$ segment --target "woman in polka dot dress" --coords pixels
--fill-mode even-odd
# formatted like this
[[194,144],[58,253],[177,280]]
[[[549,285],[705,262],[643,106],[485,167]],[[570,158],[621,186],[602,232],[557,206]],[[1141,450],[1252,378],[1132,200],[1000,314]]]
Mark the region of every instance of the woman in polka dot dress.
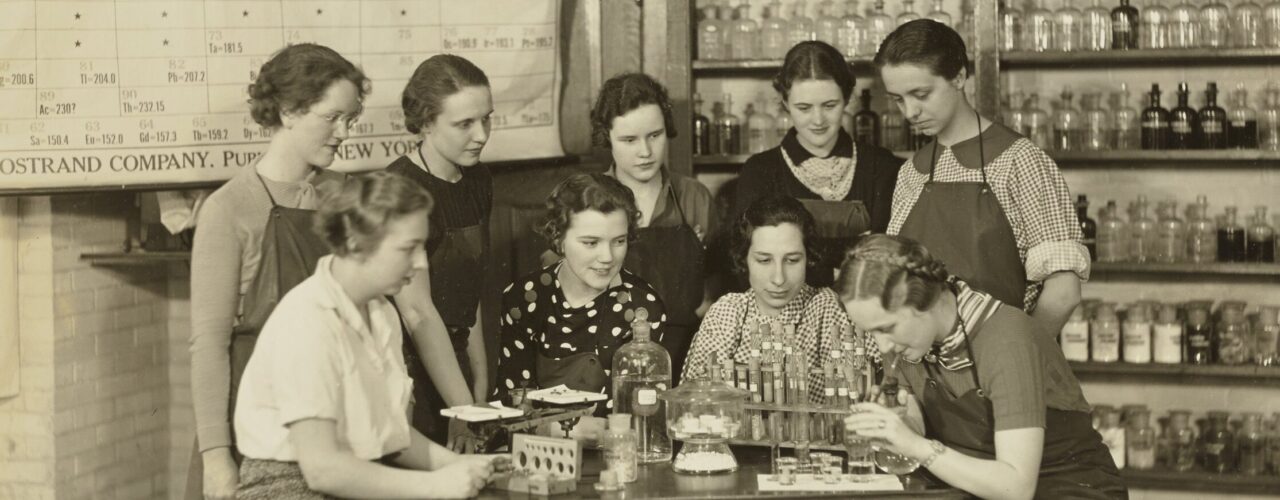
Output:
[[[510,391],[519,388],[543,388],[563,384],[573,389],[610,394],[609,369],[615,350],[631,339],[630,324],[642,308],[652,322],[652,339],[661,340],[665,318],[663,303],[649,284],[622,268],[628,245],[636,233],[639,214],[632,193],[615,179],[601,174],[577,174],[563,181],[548,198],[546,219],[540,229],[560,259],[556,263],[515,281],[503,292],[500,348],[495,396],[510,404]],[[611,401],[597,408],[597,416],[606,415],[613,405]]]

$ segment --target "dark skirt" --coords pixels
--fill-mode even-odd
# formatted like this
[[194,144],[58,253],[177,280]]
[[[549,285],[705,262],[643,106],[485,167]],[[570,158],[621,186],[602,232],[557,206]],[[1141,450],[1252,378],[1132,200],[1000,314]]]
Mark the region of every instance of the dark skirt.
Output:
[[287,462],[246,458],[241,465],[239,473],[240,480],[236,495],[236,500],[327,500],[336,498],[315,491],[309,488],[297,462]]

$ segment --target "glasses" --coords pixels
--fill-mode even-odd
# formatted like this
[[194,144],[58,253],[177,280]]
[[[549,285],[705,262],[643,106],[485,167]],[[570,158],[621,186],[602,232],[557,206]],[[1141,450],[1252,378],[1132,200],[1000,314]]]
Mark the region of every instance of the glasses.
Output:
[[338,112],[330,112],[332,113],[322,114],[311,113],[332,126],[340,124],[347,130],[352,130],[359,121],[361,117],[360,111],[349,115]]

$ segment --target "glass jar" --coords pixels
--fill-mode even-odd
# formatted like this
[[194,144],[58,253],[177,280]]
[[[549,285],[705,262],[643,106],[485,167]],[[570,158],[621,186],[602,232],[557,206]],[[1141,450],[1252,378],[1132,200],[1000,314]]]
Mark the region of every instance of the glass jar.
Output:
[[1098,430],[1103,442],[1107,447],[1117,467],[1122,469],[1126,467],[1126,433],[1121,424],[1122,413],[1109,407],[1095,408],[1095,413],[1099,415],[1099,425]]
[[1169,364],[1180,364],[1183,360],[1184,331],[1183,324],[1178,317],[1178,307],[1174,304],[1161,304],[1159,308],[1153,328],[1152,340],[1153,348],[1153,359],[1156,363]]
[[814,38],[818,40],[833,46],[837,46],[838,34],[842,21],[842,17],[844,5],[842,1],[839,6],[833,4],[831,0],[822,0],[818,5],[817,16],[814,21]]
[[801,42],[813,40],[814,36],[814,25],[813,20],[806,15],[806,2],[798,1],[791,5],[787,21],[787,41],[788,45],[793,46]]
[[720,6],[709,1],[702,9],[702,18],[698,24],[698,36],[697,40],[698,58],[702,60],[720,60],[727,59],[726,34],[728,30],[728,11],[722,12]]
[[862,39],[866,36],[866,27],[864,18],[857,11],[857,1],[846,5],[844,15],[841,19],[841,24],[837,32],[837,47],[848,59],[861,56]]
[[1211,302],[1207,301],[1193,301],[1186,304],[1187,317],[1185,334],[1187,347],[1186,360],[1189,364],[1205,365],[1215,363],[1218,346],[1217,334],[1210,319]]
[[1255,211],[1248,228],[1246,251],[1246,261],[1264,263],[1275,263],[1275,230],[1268,222],[1267,206],[1263,205],[1255,206]]
[[1155,250],[1155,261],[1165,263],[1175,263],[1185,261],[1186,238],[1185,225],[1181,219],[1177,217],[1177,201],[1167,200],[1159,204],[1157,211],[1158,217],[1157,244]]
[[1085,125],[1083,117],[1080,112],[1075,109],[1073,99],[1073,94],[1069,87],[1063,87],[1054,117],[1053,134],[1053,146],[1056,151],[1076,151],[1083,148],[1084,141]]
[[1169,447],[1167,468],[1180,472],[1190,470],[1195,466],[1197,438],[1195,432],[1190,423],[1190,410],[1171,410],[1169,418],[1169,425],[1166,431],[1166,441]]
[[1219,262],[1246,262],[1246,255],[1247,241],[1245,228],[1238,224],[1238,209],[1234,206],[1226,206],[1224,210],[1224,217],[1218,227],[1217,249]]
[[1202,466],[1208,471],[1222,474],[1234,471],[1236,454],[1234,436],[1229,423],[1230,412],[1220,411],[1208,411],[1209,422],[1206,431],[1202,434],[1200,452]]
[[898,27],[914,20],[920,19],[920,15],[917,13],[913,0],[903,0],[902,5],[902,9],[895,18],[895,22]]
[[1106,207],[1100,211],[1097,236],[1098,262],[1121,262],[1127,260],[1129,256],[1128,231],[1127,225],[1119,215],[1119,210],[1115,200],[1108,200]]
[[1236,301],[1223,301],[1219,308],[1220,320],[1217,327],[1218,337],[1218,344],[1217,361],[1222,364],[1237,365],[1252,362],[1252,351],[1255,343],[1244,315],[1245,303]]
[[1082,101],[1084,108],[1084,121],[1085,131],[1083,143],[1083,149],[1090,151],[1100,151],[1109,150],[1113,147],[1111,143],[1112,135],[1111,127],[1112,121],[1110,113],[1100,106],[1101,95],[1097,93],[1087,93],[1082,96]]
[[1280,357],[1277,353],[1280,341],[1280,321],[1278,317],[1280,313],[1280,306],[1269,305],[1259,307],[1258,320],[1258,326],[1255,332],[1256,344],[1254,359],[1255,363],[1262,366],[1273,366],[1280,365]]
[[877,53],[880,45],[883,41],[896,27],[893,19],[885,13],[883,0],[876,0],[873,6],[873,10],[871,14],[867,16],[867,35],[864,41],[865,49],[863,54],[873,54]]
[[1117,318],[1114,304],[1103,302],[1096,306],[1090,330],[1091,340],[1091,359],[1096,362],[1119,362],[1121,338],[1120,325]]
[[1157,244],[1157,226],[1156,221],[1150,218],[1148,214],[1149,205],[1145,195],[1139,195],[1137,201],[1130,205],[1130,219],[1129,223],[1130,233],[1130,257],[1132,261],[1142,263],[1153,261],[1156,255],[1155,248]]
[[1188,0],[1183,0],[1171,10],[1167,33],[1170,48],[1198,48],[1200,43],[1198,34],[1199,9]]
[[1263,41],[1263,46],[1271,48],[1280,48],[1280,0],[1274,0],[1263,6],[1263,19],[1261,28]]
[[1145,49],[1163,49],[1168,47],[1167,38],[1167,30],[1170,13],[1169,9],[1161,5],[1161,0],[1148,0],[1140,10],[1139,47]]
[[1149,364],[1152,360],[1152,323],[1146,305],[1142,303],[1133,303],[1126,312],[1126,317],[1122,325],[1123,359],[1126,363]]
[[1259,145],[1257,112],[1248,103],[1248,93],[1243,83],[1238,83],[1236,88],[1230,93],[1229,102],[1230,107],[1227,113],[1227,147],[1237,149],[1257,149]]
[[1121,83],[1119,91],[1112,94],[1112,115],[1114,119],[1112,128],[1114,136],[1112,143],[1117,150],[1135,150],[1140,149],[1141,128],[1138,110],[1131,105],[1130,94],[1126,83]]
[[737,462],[726,442],[738,436],[744,421],[744,404],[750,393],[703,377],[698,377],[675,388],[662,393],[660,397],[666,404],[666,427],[675,439],[683,441],[684,445],[672,464],[674,470],[681,473],[704,474],[737,470]]
[[766,5],[762,14],[762,21],[758,36],[760,45],[759,54],[762,58],[772,60],[782,60],[790,46],[787,42],[787,23],[783,16],[783,9],[780,1],[776,0]]
[[608,427],[601,441],[604,459],[607,468],[615,471],[618,481],[626,483],[636,481],[638,464],[637,458],[638,444],[636,433],[630,428],[632,415],[625,413],[615,413],[608,416]]
[[1194,263],[1205,263],[1217,261],[1217,227],[1215,221],[1207,216],[1208,208],[1207,196],[1198,194],[1196,203],[1187,205],[1187,213],[1186,234],[1187,246],[1186,250],[1187,260]]
[[955,28],[952,16],[943,9],[943,0],[933,0],[932,9],[926,13],[925,17],[950,27]]
[[1046,52],[1054,49],[1054,13],[1044,7],[1044,0],[1035,0],[1033,8],[1028,11],[1025,17],[1024,38],[1022,45],[1022,50],[1037,52]]
[[1273,413],[1271,421],[1271,431],[1268,437],[1268,461],[1270,465],[1270,471],[1275,475],[1280,476],[1280,411]]
[[1234,47],[1241,48],[1257,48],[1263,45],[1262,35],[1263,12],[1261,7],[1250,0],[1244,0],[1235,4],[1231,11],[1231,35]]
[[1061,2],[1060,8],[1054,12],[1053,21],[1054,27],[1053,46],[1054,50],[1067,52],[1081,50],[1085,30],[1083,13],[1072,6],[1069,0]]
[[657,396],[670,388],[672,380],[670,355],[660,344],[649,339],[651,328],[646,314],[637,313],[632,325],[633,339],[616,350],[613,357],[611,369],[614,404],[613,413],[632,413],[633,428],[636,432],[639,445],[637,455],[639,463],[656,463],[672,460],[672,443],[667,431],[667,419]]
[[[998,49],[1001,53],[1022,50],[1023,24],[1022,11],[1016,7],[1016,1],[1014,4],[1001,0],[999,5]],[[1110,30],[1110,22],[1108,17],[1106,29]],[[1277,30],[1280,31],[1280,25]]]
[[1259,123],[1259,143],[1261,149],[1271,151],[1280,151],[1280,87],[1276,86],[1275,82],[1270,82],[1265,91],[1264,106],[1260,112]]
[[1101,0],[1092,0],[1090,6],[1083,11],[1083,31],[1081,45],[1083,49],[1092,51],[1109,50],[1111,46],[1111,22],[1109,10],[1103,7]]
[[1266,472],[1267,443],[1262,426],[1262,414],[1255,412],[1247,412],[1242,414],[1242,422],[1240,430],[1236,438],[1236,448],[1238,452],[1238,472],[1245,475],[1259,475]]
[[1126,430],[1126,468],[1138,470],[1149,470],[1155,468],[1156,438],[1156,433],[1150,424],[1150,411],[1144,407],[1135,408],[1127,415]]
[[1060,333],[1060,343],[1065,358],[1069,361],[1085,362],[1089,360],[1089,326],[1084,316],[1083,307],[1077,306],[1071,313]]
[[1041,149],[1051,150],[1052,148],[1050,116],[1040,106],[1040,101],[1037,93],[1031,93],[1024,108],[1025,129],[1023,134]]
[[739,60],[752,60],[760,58],[759,26],[751,17],[751,6],[749,2],[742,2],[735,10],[734,20],[731,22],[728,37],[728,44],[726,51],[730,59]]
[[1230,29],[1231,20],[1229,10],[1226,5],[1217,0],[1211,0],[1200,9],[1200,21],[1198,31],[1202,47],[1215,48],[1226,48],[1231,46]]

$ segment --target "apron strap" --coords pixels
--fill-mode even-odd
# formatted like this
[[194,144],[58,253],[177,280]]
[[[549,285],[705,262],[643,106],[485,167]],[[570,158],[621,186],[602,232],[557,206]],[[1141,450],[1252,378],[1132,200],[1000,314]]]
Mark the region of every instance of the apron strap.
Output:
[[[975,117],[977,121],[979,131],[978,136],[979,158],[979,170],[982,177],[983,183],[989,186],[989,182],[985,170],[985,154],[982,133],[981,116],[975,109]],[[935,135],[931,156],[931,163],[929,173],[929,183],[934,182],[934,174],[936,165],[940,158],[937,153],[938,141]]]
[[261,175],[255,171],[255,176],[259,181],[269,199],[270,202],[273,208],[279,207],[270,192],[270,191]]

